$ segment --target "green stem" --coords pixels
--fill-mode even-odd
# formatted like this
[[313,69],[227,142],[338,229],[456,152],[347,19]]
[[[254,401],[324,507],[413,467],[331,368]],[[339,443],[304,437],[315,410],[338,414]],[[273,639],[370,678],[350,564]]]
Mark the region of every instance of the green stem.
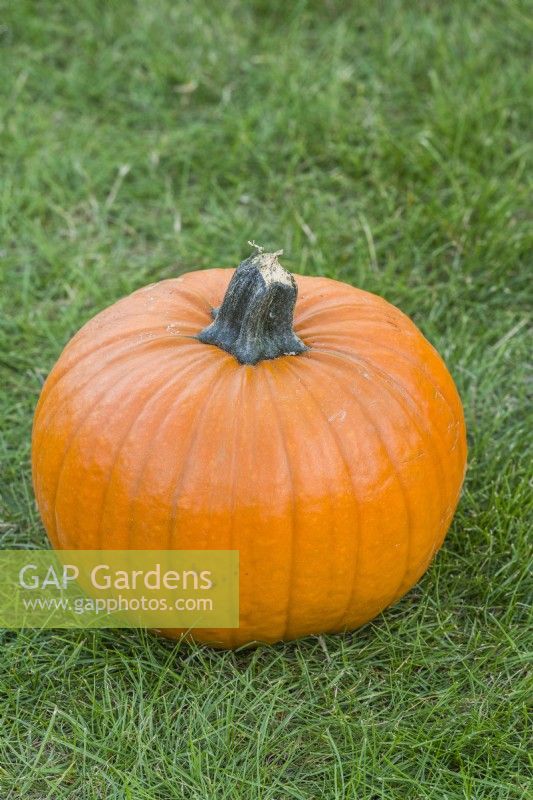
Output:
[[297,293],[295,278],[278,261],[279,253],[257,253],[242,262],[237,268],[230,282],[221,306],[215,313],[215,320],[198,334],[197,338],[204,343],[214,345],[230,353],[242,364],[255,364],[264,359],[273,359],[283,355],[297,355],[308,349],[293,331],[293,316]]

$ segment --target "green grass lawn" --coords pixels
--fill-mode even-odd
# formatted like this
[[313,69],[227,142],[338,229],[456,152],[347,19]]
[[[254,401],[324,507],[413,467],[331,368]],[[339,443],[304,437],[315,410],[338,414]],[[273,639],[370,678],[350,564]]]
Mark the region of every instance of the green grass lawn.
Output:
[[463,397],[469,434],[469,469],[461,503],[444,547],[425,578],[399,604],[357,632],[232,653],[168,642],[137,631],[0,632],[0,800],[174,800],[294,800],[346,798],[357,800],[502,800],[528,797],[527,734],[528,566],[528,424],[525,383],[532,242],[528,225],[528,51],[532,29],[526,0],[342,2],[338,0],[230,0],[25,2],[0,3],[0,103],[1,282],[0,363],[1,476],[0,547],[43,547],[46,539],[33,502],[29,464],[31,419],[41,384],[68,338],[94,313],[143,284],[198,268],[235,265],[248,252],[247,239],[285,252],[284,264],[294,271],[333,277],[379,293],[408,313],[445,358]]

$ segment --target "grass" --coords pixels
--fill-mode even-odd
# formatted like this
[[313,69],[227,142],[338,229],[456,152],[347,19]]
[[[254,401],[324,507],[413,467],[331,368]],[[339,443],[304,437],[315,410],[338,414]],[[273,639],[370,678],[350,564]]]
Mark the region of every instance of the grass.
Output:
[[0,349],[1,505],[0,547],[41,547],[46,541],[32,497],[29,464],[30,421],[42,382],[64,344],[84,321],[122,295],[150,281],[213,265],[234,265],[247,251],[247,239],[287,251],[285,262],[293,271],[328,275],[382,294],[410,314],[447,360],[464,400],[469,434],[469,469],[462,500],[446,543],[426,577],[397,606],[355,633],[227,654],[165,641],[140,632],[0,632],[0,797],[4,800],[173,800],[293,800],[353,798],[357,800],[512,800],[528,797],[527,724],[528,606],[528,423],[526,395],[528,276],[532,246],[528,217],[528,55],[532,22],[526,0],[343,2],[339,0],[145,2],[30,2],[0,4],[1,293]]

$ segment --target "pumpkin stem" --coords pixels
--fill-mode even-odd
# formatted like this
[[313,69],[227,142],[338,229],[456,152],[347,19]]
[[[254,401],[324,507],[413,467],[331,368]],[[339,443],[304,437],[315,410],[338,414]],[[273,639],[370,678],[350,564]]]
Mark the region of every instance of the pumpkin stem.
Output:
[[242,364],[255,364],[264,359],[273,359],[283,355],[297,355],[308,349],[292,330],[293,315],[297,294],[297,287],[294,277],[282,267],[278,260],[283,251],[265,253],[255,245],[257,251],[239,264],[229,284],[221,306],[213,311],[214,321],[196,336],[203,343],[215,345],[231,354]]

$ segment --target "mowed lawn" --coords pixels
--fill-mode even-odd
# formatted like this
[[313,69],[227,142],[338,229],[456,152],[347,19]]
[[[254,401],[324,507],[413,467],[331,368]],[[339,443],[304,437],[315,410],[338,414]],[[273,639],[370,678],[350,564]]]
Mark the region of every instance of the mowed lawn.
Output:
[[168,642],[138,631],[0,631],[0,799],[5,800],[225,800],[420,800],[515,800],[528,797],[527,723],[528,605],[529,427],[525,384],[532,253],[528,208],[530,4],[517,0],[371,2],[252,0],[15,2],[0,3],[0,235],[1,548],[42,547],[47,542],[34,505],[29,466],[31,420],[42,382],[69,337],[97,311],[145,283],[210,266],[235,266],[249,251],[247,239],[286,252],[283,263],[295,272],[330,276],[380,294],[409,314],[446,359],[464,400],[469,436],[469,468],[462,499],[446,543],[425,578],[397,605],[357,632],[232,653]]

